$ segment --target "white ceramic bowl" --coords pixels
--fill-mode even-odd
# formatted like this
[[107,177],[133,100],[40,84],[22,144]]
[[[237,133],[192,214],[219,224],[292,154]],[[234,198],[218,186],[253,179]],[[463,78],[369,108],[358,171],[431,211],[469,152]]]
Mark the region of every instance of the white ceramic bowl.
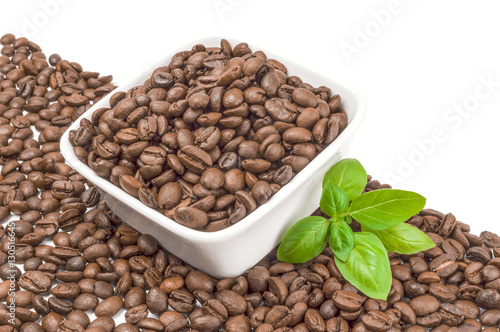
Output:
[[[298,220],[311,214],[319,205],[322,178],[329,168],[344,156],[352,140],[354,133],[359,126],[365,114],[365,100],[356,89],[334,78],[328,78],[260,48],[250,45],[252,51],[263,50],[268,57],[281,61],[288,69],[288,75],[296,75],[316,87],[322,85],[329,87],[333,92],[341,95],[343,107],[348,115],[349,124],[343,133],[268,201],[238,223],[226,229],[211,233],[197,231],[183,226],[141,203],[138,199],[131,196],[105,179],[98,176],[86,165],[78,160],[68,139],[68,132],[78,129],[80,121],[76,121],[63,136],[61,140],[61,151],[69,164],[77,171],[99,188],[108,206],[127,223],[141,232],[153,235],[165,249],[197,268],[215,277],[235,277],[245,272],[279,244],[287,230]],[[155,68],[168,64],[175,53],[191,49],[193,45],[201,43],[207,46],[220,46],[220,37],[211,37],[195,41],[174,50],[149,70],[131,79],[129,83],[119,87],[113,92],[126,91],[135,86],[143,84]],[[109,99],[111,93],[81,116],[90,120],[92,114],[96,109],[109,106]],[[234,47],[239,41],[228,40]]]

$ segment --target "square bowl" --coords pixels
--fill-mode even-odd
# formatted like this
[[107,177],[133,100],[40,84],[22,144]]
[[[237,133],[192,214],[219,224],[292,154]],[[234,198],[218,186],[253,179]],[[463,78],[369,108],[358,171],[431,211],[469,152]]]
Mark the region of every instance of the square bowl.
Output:
[[[245,272],[279,244],[286,232],[296,221],[309,215],[317,209],[321,193],[322,178],[329,168],[346,155],[354,134],[363,119],[366,107],[364,99],[356,89],[337,79],[328,78],[309,70],[286,59],[249,44],[252,51],[263,50],[269,58],[273,58],[283,63],[288,69],[287,75],[298,75],[303,81],[316,86],[324,85],[341,95],[343,108],[348,116],[348,126],[340,135],[288,183],[284,186],[267,202],[237,223],[225,229],[213,233],[194,230],[181,225],[157,211],[147,206],[107,180],[98,176],[86,165],[79,160],[74,153],[68,137],[70,131],[78,129],[79,121],[74,122],[61,139],[61,151],[66,160],[74,169],[91,182],[99,189],[109,207],[126,223],[143,233],[153,235],[165,249],[195,267],[217,278],[234,277]],[[191,49],[193,45],[202,44],[209,46],[219,45],[221,37],[210,37],[194,41],[173,51],[149,70],[144,71],[133,78],[127,84],[120,86],[84,113],[81,118],[90,119],[94,111],[103,107],[109,107],[109,99],[115,92],[126,91],[135,86],[141,85],[151,74],[154,69],[169,63],[173,55],[180,51]],[[240,42],[228,39],[232,46]]]

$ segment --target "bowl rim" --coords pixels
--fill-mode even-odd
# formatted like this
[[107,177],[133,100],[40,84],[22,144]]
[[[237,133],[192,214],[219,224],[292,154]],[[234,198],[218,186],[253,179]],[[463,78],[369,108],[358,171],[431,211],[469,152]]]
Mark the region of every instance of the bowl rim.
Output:
[[[205,243],[214,243],[239,236],[249,229],[263,222],[263,217],[283,203],[295,190],[300,190],[300,186],[323,164],[327,162],[331,155],[327,151],[338,150],[350,136],[354,133],[361,123],[366,113],[366,101],[362,94],[353,86],[337,75],[333,78],[328,78],[317,72],[306,68],[301,65],[263,49],[253,44],[248,45],[253,50],[262,50],[268,57],[284,63],[286,67],[293,67],[299,76],[303,72],[324,78],[328,81],[334,81],[336,85],[342,86],[345,90],[349,91],[357,102],[355,109],[349,111],[353,114],[346,129],[289,182],[285,185],[264,204],[260,206],[237,223],[219,231],[208,232],[192,229],[182,225],[153,209],[146,206],[138,199],[130,195],[107,180],[97,175],[85,164],[78,159],[74,153],[73,147],[69,142],[69,132],[77,129],[80,125],[80,121],[75,121],[65,132],[60,140],[61,152],[68,163],[79,173],[107,194],[111,195],[141,215],[145,215],[160,226],[171,232],[184,238]],[[208,36],[204,38],[200,38],[180,47],[174,48],[171,53],[161,56],[155,65],[132,74],[130,79],[124,84],[119,85],[110,93],[82,114],[79,119],[89,118],[94,111],[103,107],[109,107],[109,99],[114,93],[127,90],[136,85],[135,81],[147,71],[151,72],[163,65],[175,54],[181,51],[190,49],[197,44],[209,44],[215,41],[219,43],[222,38],[217,36]],[[226,38],[233,46],[242,42],[230,38]]]

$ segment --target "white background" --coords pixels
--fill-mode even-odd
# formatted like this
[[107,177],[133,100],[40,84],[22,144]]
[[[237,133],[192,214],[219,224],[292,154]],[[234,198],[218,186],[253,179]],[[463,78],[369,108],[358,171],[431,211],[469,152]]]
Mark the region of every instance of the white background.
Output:
[[[116,83],[120,84],[170,51],[193,40],[208,36],[228,37],[254,44],[331,77],[339,76],[353,83],[365,95],[368,105],[367,116],[353,146],[352,156],[358,158],[374,177],[403,189],[416,191],[428,198],[427,207],[454,213],[459,220],[469,223],[476,234],[486,229],[500,233],[498,212],[500,180],[498,176],[500,132],[500,76],[499,7],[497,1],[371,0],[367,1],[268,1],[218,0],[190,1],[98,1],[36,0],[2,2],[0,36],[8,32],[29,37],[40,45],[47,54],[58,52],[63,58],[80,63],[85,69],[114,75]],[[440,132],[443,139],[429,143],[435,131]],[[484,84],[485,79],[493,82],[490,87]],[[456,112],[460,107],[466,110],[461,114]]]

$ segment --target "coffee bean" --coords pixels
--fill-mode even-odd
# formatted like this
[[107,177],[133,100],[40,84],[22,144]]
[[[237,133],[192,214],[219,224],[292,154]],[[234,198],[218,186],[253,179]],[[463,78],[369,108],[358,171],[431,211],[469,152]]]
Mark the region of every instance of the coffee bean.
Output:
[[80,310],[73,310],[73,311],[69,313],[66,317],[67,320],[78,324],[85,328],[90,324],[90,319],[86,313]]
[[203,315],[202,313],[202,315],[191,318],[191,324],[194,329],[202,331],[218,331],[222,325],[222,321],[220,321],[217,317],[210,315]]
[[107,332],[112,332],[115,327],[115,323],[113,319],[111,317],[107,316],[100,316],[102,317],[98,317],[89,324],[87,328],[89,329],[92,328],[96,328],[100,327],[104,329]]
[[112,296],[108,298],[99,303],[95,309],[95,313],[97,317],[106,316],[114,317],[121,309],[123,306],[123,301],[121,297],[116,296]]
[[226,308],[230,316],[231,315],[236,315],[243,314],[247,308],[245,299],[240,295],[233,291],[229,290],[224,290],[216,295],[216,299],[222,303]]
[[189,322],[186,317],[182,314],[178,312],[172,311],[166,311],[159,316],[159,319],[165,327],[165,331],[171,331],[173,332],[182,331],[189,327]]
[[430,265],[431,270],[435,272],[441,277],[447,277],[454,273],[457,269],[458,265],[455,261],[455,257],[447,254],[444,254],[434,259]]
[[160,207],[169,209],[175,207],[179,203],[182,196],[182,189],[176,182],[170,182],[162,186],[158,194],[158,203]]
[[25,289],[30,291],[34,293],[43,293],[49,290],[52,284],[51,279],[47,275],[42,272],[38,271],[27,271],[20,277],[19,285]]
[[199,229],[205,226],[209,222],[208,216],[205,212],[199,209],[192,207],[177,207],[174,212],[174,217],[175,221],[182,225],[195,229]]
[[60,322],[64,320],[61,315],[58,314],[54,312],[51,312],[46,315],[42,320],[42,326],[45,331],[56,331],[57,328]]
[[140,181],[129,175],[121,175],[119,179],[120,186],[121,186],[124,191],[131,195],[135,197],[138,197],[138,190],[144,185]]
[[79,295],[80,291],[80,287],[75,283],[60,283],[51,289],[51,294],[57,297],[57,298],[66,299],[74,299]]
[[90,246],[83,251],[83,256],[87,262],[93,262],[99,257],[104,257],[108,258],[111,256],[111,252],[109,246],[106,244],[97,243]]
[[299,88],[294,90],[292,94],[292,98],[295,102],[301,106],[306,107],[316,107],[317,103],[317,99],[315,95],[310,91],[306,89],[302,88]]
[[500,307],[500,294],[497,290],[491,289],[486,289],[478,292],[475,298],[477,304],[481,307],[487,309],[495,309]]
[[[291,319],[291,313],[289,307],[279,305],[274,307],[269,311],[265,317],[265,321],[264,322],[271,325],[275,328],[278,328],[286,326],[290,321]],[[311,318],[311,322],[312,321],[316,320],[313,318]]]
[[61,299],[54,297],[49,297],[47,301],[51,310],[59,314],[64,316],[66,315],[73,310],[72,304],[71,303]]
[[464,316],[460,308],[459,308],[452,304],[446,303],[441,303],[439,312],[441,313],[442,319],[442,323],[443,323],[449,326],[457,326],[463,322],[464,318]]
[[212,168],[205,170],[202,174],[200,180],[200,182],[205,188],[210,189],[216,189],[220,188],[224,185],[225,181],[224,173],[218,169],[214,168]]
[[370,311],[361,317],[363,322],[369,330],[386,330],[390,329],[391,326],[390,321],[390,317],[386,314],[380,311],[376,310],[374,310]]
[[196,304],[196,300],[192,294],[186,291],[182,290],[173,290],[170,294],[169,299],[169,303],[172,308],[177,311],[181,313],[188,313],[194,310]]
[[490,309],[485,311],[481,314],[480,319],[481,324],[483,324],[487,326],[497,326],[500,322],[500,310],[498,309]]
[[179,159],[184,166],[191,171],[196,174],[201,174],[206,169],[212,165],[212,160],[208,154],[204,151],[196,146],[190,145],[186,145],[180,150],[178,155]]
[[47,315],[50,311],[51,310],[49,306],[47,301],[40,295],[35,295],[33,298],[32,303],[33,307],[37,313],[41,314],[42,315]]
[[190,272],[185,278],[185,282],[187,289],[191,292],[198,290],[203,290],[207,292],[212,292],[214,288],[215,284],[212,278],[200,271],[195,270]]
[[350,291],[338,290],[333,293],[332,299],[335,305],[341,309],[349,311],[356,311],[361,307],[362,303],[362,298],[360,295]]
[[156,239],[152,236],[147,234],[143,234],[145,235],[142,235],[138,238],[137,243],[139,250],[143,252],[146,255],[150,255],[154,254],[157,250],[158,247]]
[[138,305],[145,304],[146,302],[146,293],[144,289],[138,286],[134,287],[133,287],[125,294],[124,301],[124,305],[126,309],[129,309],[133,307]]
[[87,311],[88,310],[94,310],[97,305],[99,301],[97,296],[93,294],[81,294],[75,298],[73,302],[73,308],[77,310]]
[[429,295],[423,295],[414,298],[409,302],[409,306],[413,309],[416,315],[421,316],[427,315],[432,313],[438,310],[439,308],[439,302],[436,298]]

